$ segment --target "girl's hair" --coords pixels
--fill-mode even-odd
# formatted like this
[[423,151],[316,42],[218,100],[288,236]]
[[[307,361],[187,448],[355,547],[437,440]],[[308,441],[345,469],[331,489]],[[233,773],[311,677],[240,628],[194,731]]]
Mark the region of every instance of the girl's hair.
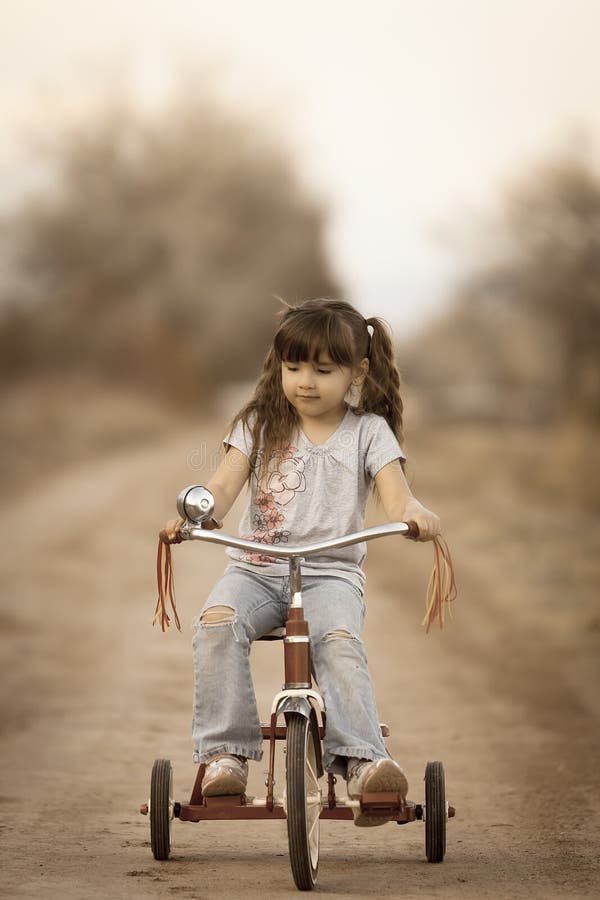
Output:
[[339,366],[357,367],[363,358],[369,358],[369,369],[362,386],[360,400],[354,410],[356,414],[375,413],[385,418],[401,445],[403,440],[402,423],[403,404],[400,394],[400,376],[395,362],[389,328],[383,320],[375,317],[366,319],[346,301],[327,299],[310,299],[295,307],[287,307],[263,364],[263,370],[251,399],[236,415],[230,426],[229,431],[240,421],[250,430],[254,449],[251,467],[255,471],[258,450],[263,449],[261,469],[267,465],[272,453],[286,448],[299,421],[297,413],[283,393],[281,369],[282,362],[317,362],[322,354],[327,356]]

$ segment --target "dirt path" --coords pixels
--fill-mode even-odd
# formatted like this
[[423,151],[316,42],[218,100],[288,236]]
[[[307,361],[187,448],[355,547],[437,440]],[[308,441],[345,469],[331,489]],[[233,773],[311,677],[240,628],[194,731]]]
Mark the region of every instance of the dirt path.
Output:
[[[147,794],[152,759],[166,755],[173,760],[177,799],[187,799],[194,778],[189,739],[192,674],[189,623],[207,588],[223,569],[222,551],[190,545],[175,548],[176,584],[184,631],[162,634],[149,626],[154,600],[155,534],[163,518],[171,514],[177,490],[198,477],[191,465],[202,457],[195,433],[179,433],[164,444],[81,466],[57,477],[2,511],[2,683],[1,886],[6,897],[105,898],[297,896],[290,877],[284,823],[174,825],[174,853],[169,863],[154,862],[149,848],[149,822],[136,812]],[[431,558],[430,547],[386,541],[370,547],[366,639],[382,719],[391,725],[390,749],[409,773],[411,799],[422,800],[422,775],[427,759],[444,760],[449,798],[459,812],[449,826],[447,859],[438,867],[425,863],[422,824],[359,831],[346,823],[323,823],[319,891],[330,895],[468,898],[555,898],[599,895],[600,810],[598,664],[599,627],[588,598],[598,573],[576,534],[562,552],[571,555],[559,562],[553,546],[525,544],[482,517],[482,497],[468,500],[480,512],[461,520],[465,503],[435,481],[433,461],[423,454],[420,479],[431,473],[429,501],[443,509],[460,581],[460,601],[450,628],[425,638],[418,621]],[[279,650],[260,644],[253,653],[257,692],[263,713],[280,678]],[[513,499],[500,487],[493,501],[498,523],[510,523]],[[542,535],[548,517],[538,509],[522,527]],[[251,792],[260,791],[263,765],[253,766]],[[564,591],[574,591],[571,604],[557,602]]]

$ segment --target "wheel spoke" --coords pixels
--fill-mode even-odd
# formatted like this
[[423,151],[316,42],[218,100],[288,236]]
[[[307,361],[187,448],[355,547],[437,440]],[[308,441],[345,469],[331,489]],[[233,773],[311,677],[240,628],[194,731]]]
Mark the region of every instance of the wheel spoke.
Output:
[[312,784],[316,787],[318,786],[318,778],[309,758],[307,756],[306,765],[311,777]]

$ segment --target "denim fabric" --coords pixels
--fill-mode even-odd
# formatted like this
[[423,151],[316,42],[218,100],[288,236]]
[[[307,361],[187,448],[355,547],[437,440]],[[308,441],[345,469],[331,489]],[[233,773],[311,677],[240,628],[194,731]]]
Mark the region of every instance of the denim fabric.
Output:
[[[257,760],[262,758],[260,725],[251,675],[249,656],[252,641],[286,622],[290,601],[289,577],[267,576],[231,565],[216,584],[194,624],[193,648],[195,683],[192,734],[195,760],[202,762],[217,753],[226,752]],[[324,747],[324,766],[329,771],[345,774],[347,758],[377,759],[389,756],[381,736],[373,689],[361,636],[365,607],[360,588],[343,578],[321,575],[303,577],[302,593],[305,615],[309,623],[313,674],[326,704],[327,720]],[[209,624],[200,621],[202,614],[216,606],[232,607],[234,618],[230,623]]]

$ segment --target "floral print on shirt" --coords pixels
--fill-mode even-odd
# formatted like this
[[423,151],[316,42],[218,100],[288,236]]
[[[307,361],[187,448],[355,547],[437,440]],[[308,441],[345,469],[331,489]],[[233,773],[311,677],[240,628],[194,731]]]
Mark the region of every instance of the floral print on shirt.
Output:
[[[252,533],[244,536],[245,539],[267,544],[287,543],[290,534],[284,527],[286,519],[284,508],[292,501],[297,493],[305,491],[304,461],[297,448],[290,446],[272,454],[267,473],[261,477],[254,502],[256,509],[254,516],[254,529]],[[277,558],[255,553],[248,553],[243,556],[244,561],[256,564],[277,562]]]

